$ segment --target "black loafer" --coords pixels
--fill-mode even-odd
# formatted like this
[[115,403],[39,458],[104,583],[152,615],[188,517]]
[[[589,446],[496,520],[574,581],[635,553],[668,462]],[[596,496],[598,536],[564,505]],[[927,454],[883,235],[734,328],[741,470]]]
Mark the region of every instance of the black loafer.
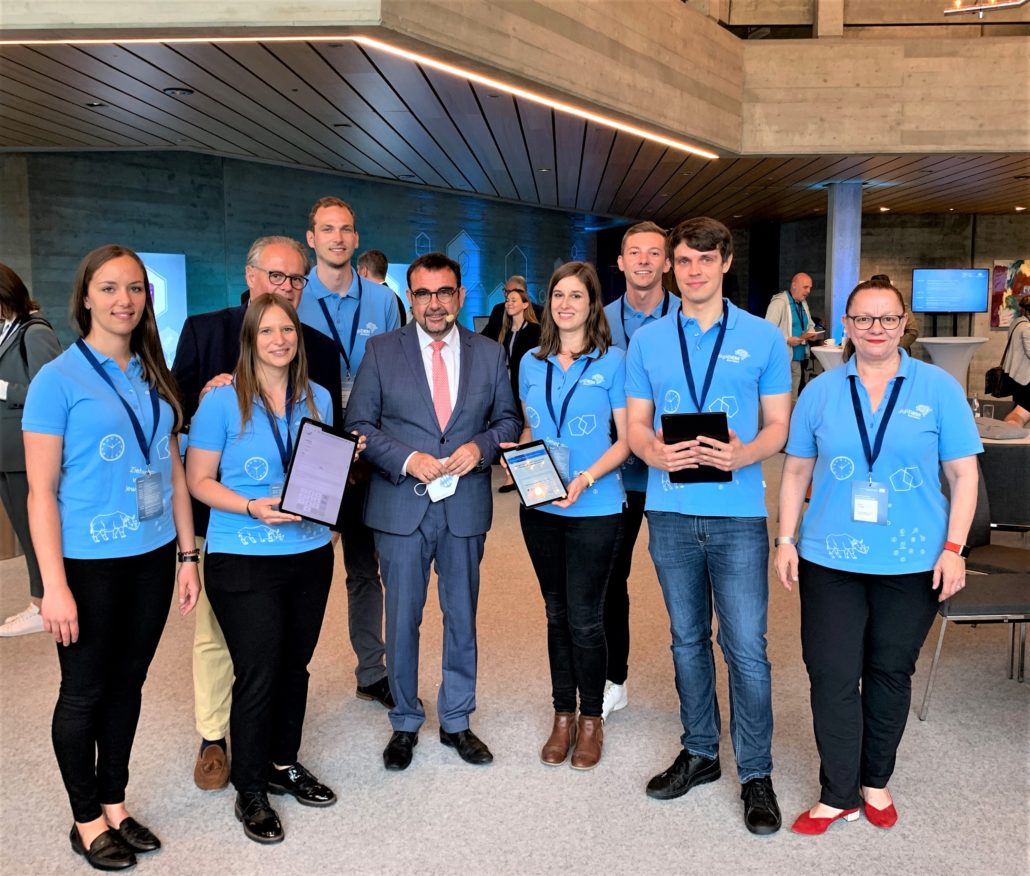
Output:
[[395,702],[389,686],[388,678],[385,676],[378,681],[366,686],[358,686],[356,690],[356,696],[360,699],[374,701],[378,702],[388,709],[395,709]]
[[517,489],[517,485],[514,482],[509,484],[502,484],[498,489],[498,493],[506,493],[515,491]]
[[721,769],[718,757],[711,759],[689,753],[683,749],[669,769],[651,779],[646,788],[647,796],[657,799],[672,799],[682,796],[695,786],[715,781],[721,777]]
[[126,817],[117,828],[111,828],[128,847],[137,853],[143,853],[155,851],[161,848],[161,843],[154,833],[131,817]]
[[447,733],[441,726],[440,731],[440,742],[446,746],[454,748],[462,759],[466,762],[473,765],[485,765],[493,762],[493,755],[485,744],[469,729],[453,733]]
[[113,830],[107,830],[94,839],[87,851],[77,828],[73,823],[70,834],[71,847],[74,852],[86,858],[87,862],[95,869],[107,871],[125,870],[136,865],[137,861],[135,854],[118,836]]
[[299,762],[289,767],[280,770],[273,766],[268,770],[267,783],[269,792],[279,795],[290,794],[301,804],[318,807],[331,806],[338,799],[332,790],[320,782],[304,767]]
[[265,792],[248,791],[238,793],[235,802],[235,815],[242,824],[246,836],[256,842],[264,844],[280,843],[284,838],[282,826],[277,814],[270,804]]
[[418,744],[418,736],[416,732],[400,731],[394,731],[383,753],[384,766],[388,770],[399,771],[407,768],[410,764],[412,759],[414,746]]
[[782,825],[782,818],[770,777],[759,777],[742,784],[741,798],[744,802],[744,820],[747,828],[752,834],[767,835],[776,833]]

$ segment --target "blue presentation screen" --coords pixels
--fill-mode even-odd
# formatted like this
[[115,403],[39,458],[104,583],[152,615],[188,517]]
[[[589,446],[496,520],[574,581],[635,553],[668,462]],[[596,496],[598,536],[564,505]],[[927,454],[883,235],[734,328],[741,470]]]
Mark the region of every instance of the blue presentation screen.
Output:
[[912,311],[922,313],[975,313],[988,311],[988,269],[915,269],[913,273],[912,294]]
[[186,261],[185,254],[147,253],[138,253],[146,268],[160,337],[164,354],[169,367],[172,363],[181,331],[187,315]]

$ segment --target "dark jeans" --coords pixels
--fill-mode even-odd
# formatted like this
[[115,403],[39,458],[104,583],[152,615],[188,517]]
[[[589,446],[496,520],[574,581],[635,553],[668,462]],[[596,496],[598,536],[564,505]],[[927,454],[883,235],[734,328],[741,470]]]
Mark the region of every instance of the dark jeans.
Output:
[[633,552],[643,519],[646,493],[627,490],[627,504],[622,511],[622,536],[619,548],[615,557],[605,596],[604,623],[607,646],[607,680],[617,684],[624,684],[627,678],[630,637],[628,580],[631,570]]
[[932,589],[932,572],[887,576],[836,571],[801,559],[799,570],[802,648],[810,680],[814,730],[820,758],[821,803],[845,810],[860,805],[859,787],[885,788],[894,770],[896,753],[906,726],[911,698],[911,679],[918,655],[938,609],[937,592]]
[[239,792],[265,790],[268,764],[291,765],[297,761],[306,707],[309,675],[307,667],[317,643],[330,590],[334,555],[330,544],[304,553],[269,556],[249,556],[215,553],[205,556],[205,574],[208,596],[232,658],[235,678],[229,724],[233,749],[231,779]]
[[606,587],[621,537],[621,514],[593,517],[564,517],[522,507],[519,513],[525,541],[541,587],[547,618],[547,638],[554,709],[559,712],[576,712],[579,691],[581,713],[587,716],[601,716],[607,661],[603,619]]
[[121,558],[89,560],[64,559],[67,582],[77,604],[79,640],[69,646],[57,645],[61,674],[60,690],[52,721],[53,746],[76,822],[90,822],[102,816],[101,804],[123,803],[129,775],[129,761],[141,705],[141,691],[168,616],[174,587],[175,541],[145,554]]
[[6,511],[24,554],[28,572],[31,597],[39,598],[43,596],[42,579],[30,534],[27,509],[28,487],[26,471],[0,472],[0,499]]

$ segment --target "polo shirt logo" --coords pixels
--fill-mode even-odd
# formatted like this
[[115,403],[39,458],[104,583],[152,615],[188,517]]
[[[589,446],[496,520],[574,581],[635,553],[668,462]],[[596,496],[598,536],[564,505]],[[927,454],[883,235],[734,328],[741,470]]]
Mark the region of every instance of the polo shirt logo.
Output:
[[681,396],[676,390],[670,390],[666,392],[663,405],[663,413],[674,413],[678,411],[681,403]]
[[600,373],[595,373],[587,377],[580,379],[579,384],[583,386],[602,386],[604,383],[604,375]]
[[899,469],[890,476],[891,487],[898,492],[903,492],[920,487],[923,483],[923,479],[918,468],[913,466]]
[[907,408],[901,409],[897,412],[916,420],[920,420],[925,416],[931,413],[933,409],[929,406],[921,403],[913,408]]
[[738,349],[731,353],[720,353],[719,360],[739,364],[750,357],[750,353],[744,349]]
[[378,328],[377,324],[373,322],[367,322],[365,326],[357,330],[357,334],[367,337],[373,336],[376,332]]
[[570,420],[568,426],[569,434],[574,437],[582,437],[591,434],[596,428],[596,417],[592,414],[585,414],[587,415],[578,416]]
[[244,470],[249,477],[256,481],[262,481],[267,477],[269,470],[268,462],[264,458],[255,456],[247,459],[244,465]]
[[117,460],[124,454],[125,448],[125,444],[124,440],[120,435],[112,433],[103,437],[99,443],[98,451],[101,458],[108,462],[112,462]]

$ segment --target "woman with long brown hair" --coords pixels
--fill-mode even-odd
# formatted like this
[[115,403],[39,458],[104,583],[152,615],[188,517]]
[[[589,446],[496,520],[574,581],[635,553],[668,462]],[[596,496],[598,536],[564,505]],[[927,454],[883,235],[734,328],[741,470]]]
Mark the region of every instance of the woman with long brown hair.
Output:
[[[519,376],[521,362],[526,353],[536,346],[540,340],[540,325],[533,305],[526,289],[512,285],[505,297],[501,331],[498,340],[506,352],[513,396],[518,399]],[[505,468],[505,481],[497,490],[502,493],[511,492],[516,488],[509,472]]]

